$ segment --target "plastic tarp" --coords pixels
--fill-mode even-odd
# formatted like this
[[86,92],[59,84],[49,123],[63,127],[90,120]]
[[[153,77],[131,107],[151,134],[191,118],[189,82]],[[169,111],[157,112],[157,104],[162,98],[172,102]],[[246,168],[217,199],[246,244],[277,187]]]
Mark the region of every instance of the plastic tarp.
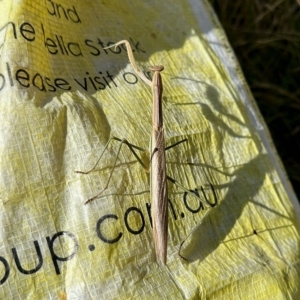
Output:
[[[0,299],[299,299],[299,205],[277,155],[264,122],[253,99],[226,38],[209,5],[201,0],[125,1],[0,0],[0,193],[1,204],[0,217]],[[174,184],[168,184],[169,210],[168,263],[164,267],[156,263],[151,225],[150,178],[127,147],[122,147],[110,183],[98,199],[84,206],[85,201],[100,192],[108,181],[119,145],[116,140],[110,144],[94,171],[87,175],[75,173],[77,169],[85,172],[94,166],[110,137],[115,136],[147,149],[151,132],[152,97],[150,88],[136,77],[123,47],[102,49],[125,38],[131,43],[138,66],[148,76],[148,67],[154,64],[164,64],[163,78],[164,88],[163,100],[165,137],[168,146],[187,137],[189,141],[167,150],[167,174],[202,198],[204,193],[213,202],[212,183],[217,197],[217,205],[209,209]]]

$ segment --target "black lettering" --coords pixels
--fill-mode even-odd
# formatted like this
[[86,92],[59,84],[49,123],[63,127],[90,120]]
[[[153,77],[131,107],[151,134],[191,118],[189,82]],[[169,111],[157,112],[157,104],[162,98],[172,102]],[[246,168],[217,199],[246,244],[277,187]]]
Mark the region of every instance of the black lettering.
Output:
[[33,78],[32,80],[32,84],[36,87],[41,91],[46,91],[42,76],[38,73],[36,73]]
[[81,21],[77,12],[76,11],[75,7],[73,5],[73,11],[71,8],[67,10],[68,14],[68,15],[73,22],[76,23],[81,23]]
[[[66,231],[62,231],[57,233],[51,238],[47,237],[46,238],[50,252],[55,269],[57,275],[61,274],[60,273],[59,264],[58,266],[58,261],[67,261],[73,258],[77,252],[79,247],[78,242],[76,238],[72,233]],[[55,240],[60,236],[67,236],[71,238],[73,240],[74,244],[74,249],[72,253],[69,256],[65,257],[59,257],[54,251],[54,244]]]
[[4,28],[9,27],[7,26],[11,24],[12,26],[14,38],[17,39],[17,35],[16,28],[15,24],[13,22],[9,22],[6,24],[1,28],[0,29],[0,33]]
[[[98,38],[98,44],[103,48],[105,47],[104,43]],[[103,49],[105,53],[108,54],[107,50],[105,49]]]
[[210,184],[211,189],[213,193],[214,199],[214,203],[210,203],[207,198],[204,190],[202,186],[201,185],[201,190],[206,202],[207,203],[212,207],[216,206],[218,202],[217,196],[215,192],[214,188],[212,184]]
[[33,27],[30,23],[26,22],[24,22],[20,27],[20,32],[23,37],[24,38],[29,41],[31,42],[35,40],[35,31]]
[[112,219],[118,220],[118,218],[117,216],[112,214],[108,214],[100,218],[97,223],[96,228],[96,232],[98,236],[103,242],[111,244],[118,242],[121,238],[122,237],[122,233],[120,232],[116,238],[110,239],[106,238],[102,233],[101,228],[102,223],[107,219],[111,218]]
[[48,13],[53,16],[55,16],[59,18],[61,18],[64,16],[68,21],[69,19],[75,23],[81,23],[81,21],[77,12],[74,6],[72,8],[66,9],[60,4],[55,3],[50,0],[45,0],[50,3],[50,7],[46,4]]
[[147,53],[142,49],[140,47],[140,42],[134,42],[132,38],[130,38],[130,40],[132,44],[137,51],[138,52]]
[[68,56],[68,52],[65,46],[64,41],[62,36],[59,36],[55,35],[56,39],[63,55],[64,54],[66,53]]
[[[45,41],[45,47],[49,50],[47,51],[51,54],[57,54],[58,52],[56,43],[51,39],[49,38],[48,37]],[[55,50],[52,50],[53,49]]]
[[46,4],[48,13],[51,15],[55,16],[56,15],[55,6],[54,8],[54,3],[50,0],[46,0],[46,1],[51,3],[52,9],[52,11],[50,11],[47,5],[47,2]]
[[[126,210],[124,219],[125,223],[125,225],[128,231],[133,234],[139,234],[143,231],[145,226],[145,222],[144,217],[142,213],[138,208],[134,207],[130,207],[130,208]],[[142,223],[141,228],[137,230],[132,229],[129,225],[128,218],[129,218],[129,214],[133,211],[137,212],[140,216]]]
[[6,259],[0,256],[0,260],[3,264],[5,269],[5,271],[4,275],[0,281],[0,285],[1,285],[8,279],[10,272],[10,267]]
[[63,90],[71,90],[71,87],[67,81],[61,78],[56,78],[54,81],[56,87]]
[[0,73],[0,78],[2,78],[2,83],[0,85],[0,92],[5,85],[5,80],[6,82],[5,77],[4,75]]
[[[89,76],[90,81],[92,84],[95,90],[97,90],[97,88],[94,83],[92,78],[90,77]],[[89,75],[89,72],[86,72],[87,75]]]
[[81,51],[80,47],[78,43],[74,43],[70,42],[69,44],[68,42],[68,48],[72,55],[77,56],[83,56],[82,52]]
[[55,92],[56,90],[56,89],[51,83],[51,82],[50,78],[46,77],[45,78],[45,83],[51,88],[47,90],[50,92]]
[[21,69],[19,69],[18,71],[17,69],[16,75],[16,79],[19,83],[21,85],[28,88],[31,85],[28,83],[26,84],[25,82],[30,80],[30,76],[29,75],[25,70]]
[[130,72],[125,72],[123,75],[124,80],[128,83],[131,84],[136,84],[138,81],[138,79],[136,75]]
[[61,10],[65,16],[66,19],[68,19],[67,15],[63,7],[61,6],[63,5],[57,4],[56,3],[56,7],[57,15],[60,19],[61,17],[60,10],[61,8]]
[[152,226],[153,228],[152,223],[152,219],[151,208],[151,204],[147,203],[146,204],[147,213],[150,221],[151,228]]
[[85,44],[89,47],[95,50],[94,52],[90,51],[89,53],[95,56],[99,56],[100,55],[100,51],[96,47],[92,45],[93,41],[91,40],[85,40]]
[[170,208],[173,216],[176,221],[177,219],[177,217],[173,204],[169,198],[168,201],[168,208]]
[[103,90],[107,87],[106,86],[105,84],[101,82],[101,78],[99,77],[94,77],[95,82],[99,84],[101,86],[99,87],[98,85],[98,89]]
[[82,85],[75,77],[74,79],[83,89],[87,91],[87,82],[86,78],[84,78],[84,82]]
[[111,88],[108,81],[107,81],[105,77],[103,77],[103,79],[108,87]]
[[[57,54],[58,52],[56,43],[51,39],[50,38],[46,38],[44,29],[43,24],[41,24],[41,28],[43,33],[44,39],[44,44],[50,54]],[[54,50],[51,49],[54,48]]]
[[9,63],[6,63],[8,76],[10,81],[10,85],[13,86],[14,86],[13,77],[12,79],[11,69]]
[[43,263],[43,259],[39,245],[37,241],[34,241],[35,249],[38,257],[38,261],[39,261],[37,265],[34,269],[29,270],[25,270],[21,265],[17,252],[16,248],[12,248],[12,251],[15,262],[18,269],[22,274],[32,274],[36,272],[41,268]]
[[117,86],[118,85],[114,82],[113,78],[113,74],[112,76],[107,70],[106,72],[107,76],[105,76],[111,80],[111,81],[115,86],[116,88]]
[[[197,189],[194,190],[196,191],[190,190],[190,192],[194,193],[197,197],[198,199],[199,197],[199,205],[198,207],[194,209],[190,207],[188,203],[187,198],[188,193],[186,191],[183,196],[184,203],[186,207],[190,212],[194,213],[198,213],[200,210],[201,208],[203,211],[204,207],[203,204],[200,200],[200,197]],[[191,197],[194,199],[195,199],[195,197]]]

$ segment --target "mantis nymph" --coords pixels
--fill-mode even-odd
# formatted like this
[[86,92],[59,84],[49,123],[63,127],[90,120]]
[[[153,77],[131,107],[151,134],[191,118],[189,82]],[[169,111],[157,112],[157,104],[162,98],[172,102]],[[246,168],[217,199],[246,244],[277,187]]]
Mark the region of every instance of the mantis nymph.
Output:
[[[207,206],[210,206],[202,187],[201,189],[205,198],[205,202],[198,196],[182,186],[166,174],[166,166],[165,151],[183,142],[187,142],[187,138],[165,148],[162,105],[162,97],[163,87],[161,73],[165,67],[161,66],[153,66],[149,68],[153,73],[152,82],[141,72],[137,68],[130,44],[127,40],[123,40],[107,48],[116,47],[122,44],[125,44],[130,62],[135,72],[146,84],[152,88],[153,102],[152,133],[150,147],[150,166],[146,167],[145,165],[136,153],[134,149],[141,151],[146,151],[146,150],[130,143],[125,139],[121,139],[114,137],[110,138],[95,166],[87,172],[75,171],[79,173],[87,174],[94,170],[111,140],[116,140],[121,143],[118,150],[116,159],[111,172],[107,183],[104,189],[94,197],[86,201],[86,203],[93,201],[101,195],[103,191],[107,189],[110,180],[122,145],[126,144],[142,166],[146,171],[151,173],[151,209],[153,232],[155,249],[157,261],[162,264],[166,264],[167,256],[168,221],[168,204],[167,181],[168,180],[175,184],[194,197],[201,201]],[[215,200],[216,196],[211,184]]]

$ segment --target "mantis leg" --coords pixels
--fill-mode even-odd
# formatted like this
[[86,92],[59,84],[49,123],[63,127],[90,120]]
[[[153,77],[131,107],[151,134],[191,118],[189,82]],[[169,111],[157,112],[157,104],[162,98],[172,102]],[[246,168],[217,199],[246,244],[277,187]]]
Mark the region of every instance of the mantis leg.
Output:
[[111,171],[107,182],[105,186],[98,194],[91,198],[86,201],[85,204],[86,204],[98,198],[107,188],[109,184],[119,156],[121,149],[124,144],[128,146],[130,150],[145,170],[147,170],[147,168],[141,159],[137,154],[134,149],[136,149],[140,151],[146,151],[146,150],[130,143],[125,139],[120,139],[115,137],[111,137],[108,141],[95,165],[88,171],[74,171],[77,173],[84,174],[88,174],[94,170],[98,164],[102,157],[105,151],[112,140],[116,140],[116,141],[120,142],[115,160]]
[[184,142],[187,142],[189,140],[186,138],[173,144],[167,147],[165,147],[165,151],[166,151]]

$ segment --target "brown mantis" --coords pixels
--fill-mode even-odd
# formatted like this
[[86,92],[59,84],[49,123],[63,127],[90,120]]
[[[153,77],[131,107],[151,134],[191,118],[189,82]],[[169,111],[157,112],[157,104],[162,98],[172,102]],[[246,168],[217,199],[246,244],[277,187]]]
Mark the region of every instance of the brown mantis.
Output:
[[[122,145],[126,144],[142,166],[146,171],[151,173],[151,207],[152,223],[156,258],[159,263],[166,264],[167,256],[168,222],[168,203],[167,180],[172,182],[194,197],[201,201],[207,206],[211,206],[208,201],[202,187],[201,188],[205,201],[198,196],[182,186],[166,174],[166,166],[165,151],[179,144],[187,141],[187,139],[182,140],[168,147],[165,148],[162,105],[162,97],[163,87],[161,73],[165,67],[159,65],[150,67],[153,74],[152,82],[141,72],[137,68],[130,44],[127,40],[122,40],[117,43],[106,48],[116,47],[122,44],[125,44],[130,62],[135,72],[146,84],[152,88],[153,102],[152,130],[150,150],[150,164],[147,168],[143,162],[137,154],[134,149],[141,151],[146,151],[146,150],[130,143],[125,139],[121,139],[114,137],[110,138],[94,167],[87,172],[75,171],[79,173],[87,174],[94,170],[111,140],[115,140],[120,142],[120,144],[115,161],[110,174],[106,185],[103,190],[95,196],[87,200],[85,204],[94,200],[100,196],[107,188],[117,161]],[[212,185],[210,185],[213,191],[215,199],[217,199]]]

